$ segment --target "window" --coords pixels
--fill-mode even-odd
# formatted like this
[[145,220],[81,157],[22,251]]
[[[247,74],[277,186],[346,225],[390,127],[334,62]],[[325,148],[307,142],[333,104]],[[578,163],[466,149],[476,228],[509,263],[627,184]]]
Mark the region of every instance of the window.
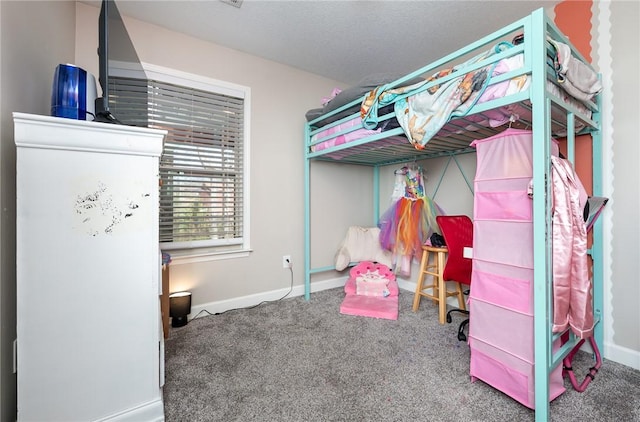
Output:
[[248,131],[249,89],[182,73],[176,77],[177,72],[145,65],[147,80],[122,76],[110,78],[110,110],[123,123],[167,130],[160,166],[160,240],[162,249],[169,250],[202,248],[212,253],[248,250]]

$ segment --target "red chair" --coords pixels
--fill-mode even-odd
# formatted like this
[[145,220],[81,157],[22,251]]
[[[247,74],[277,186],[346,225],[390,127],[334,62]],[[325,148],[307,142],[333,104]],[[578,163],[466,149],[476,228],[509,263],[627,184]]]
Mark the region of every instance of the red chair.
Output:
[[[471,258],[465,256],[464,249],[473,247],[473,222],[467,215],[455,215],[453,216],[437,216],[436,220],[446,244],[448,250],[448,254],[443,273],[443,279],[446,281],[454,281],[469,286],[471,285],[472,263]],[[458,332],[458,339],[461,341],[466,341],[466,336],[464,330],[469,321],[468,317],[459,325]],[[446,317],[448,323],[452,322],[451,312],[459,312],[467,315],[470,313],[464,307],[453,309],[448,311]],[[468,288],[465,292],[468,296]]]

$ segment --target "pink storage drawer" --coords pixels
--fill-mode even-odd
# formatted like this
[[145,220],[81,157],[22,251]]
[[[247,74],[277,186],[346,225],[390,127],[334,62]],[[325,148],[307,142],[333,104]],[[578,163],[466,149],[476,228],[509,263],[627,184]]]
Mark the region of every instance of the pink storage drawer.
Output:
[[[498,179],[524,177],[531,177],[533,170],[532,150],[533,140],[532,132],[528,130],[508,129],[491,137],[475,141],[470,144],[477,149],[477,159],[476,180]],[[557,156],[559,152],[557,142],[552,142],[552,154]]]
[[[521,359],[533,363],[534,344],[533,331],[533,316],[508,309],[495,304],[483,301],[473,296],[470,300],[470,312],[469,335]],[[472,283],[472,291],[475,290]]]
[[494,220],[512,220],[532,222],[532,200],[529,198],[526,189],[518,191],[502,191],[498,192],[476,191],[474,198],[474,211],[475,219],[480,219],[485,220],[489,219]]
[[472,290],[470,294],[472,299],[478,299],[486,302],[499,304],[505,308],[518,312],[533,315],[532,273],[531,278],[523,279],[508,277],[484,272],[474,268],[472,274]]
[[[478,379],[501,391],[531,409],[535,409],[535,388],[534,365],[472,337],[469,340],[471,352],[470,373],[473,381]],[[565,390],[562,375],[562,368],[559,364],[550,374],[549,381],[550,401],[561,395]]]
[[492,192],[515,191],[527,191],[528,186],[531,181],[531,176],[515,178],[485,179],[480,180],[478,179],[474,179],[474,192]]
[[493,262],[525,268],[533,268],[533,254],[532,250],[533,242],[533,230],[532,223],[528,222],[508,221],[497,221],[474,219],[474,237],[473,241],[474,257],[481,260]]
[[[477,271],[502,277],[523,280],[533,280],[534,272],[532,268],[525,268],[488,261],[482,260],[474,256],[473,263],[473,272]],[[532,296],[533,289],[529,292]]]

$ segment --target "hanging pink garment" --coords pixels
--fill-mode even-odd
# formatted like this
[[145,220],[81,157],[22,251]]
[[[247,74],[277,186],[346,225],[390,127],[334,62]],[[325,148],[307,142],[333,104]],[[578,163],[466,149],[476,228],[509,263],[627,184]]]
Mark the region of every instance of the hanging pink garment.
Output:
[[587,237],[583,214],[584,201],[581,201],[581,194],[584,190],[571,164],[566,160],[556,157],[551,157],[551,177],[553,188],[553,279],[553,332],[559,333],[570,327],[573,333],[582,339],[592,336],[594,321],[592,303],[592,290],[587,261]]

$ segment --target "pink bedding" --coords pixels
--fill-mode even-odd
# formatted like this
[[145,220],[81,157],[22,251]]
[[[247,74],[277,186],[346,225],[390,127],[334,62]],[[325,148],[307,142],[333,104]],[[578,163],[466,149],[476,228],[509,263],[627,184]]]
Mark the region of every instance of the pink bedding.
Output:
[[[382,129],[370,130],[362,128],[362,120],[358,115],[357,117],[337,125],[324,130],[316,134],[311,137],[311,150],[315,152],[339,145],[343,144],[375,134],[380,133]],[[350,129],[352,130],[346,133],[340,134],[327,140],[314,145],[312,144],[317,141],[335,134]]]
[[[466,116],[465,120],[469,123],[464,127],[453,125],[445,124],[439,134],[443,136],[453,133],[478,130],[477,125],[495,128],[515,121],[523,117],[530,117],[530,110],[516,103],[505,106],[497,108],[478,114]],[[317,133],[311,137],[311,150],[315,152],[352,142],[381,132],[380,129],[372,130],[364,129],[362,119],[357,116],[350,120]],[[515,78],[487,86],[478,99],[476,105],[508,96],[529,89],[531,79],[527,74]],[[546,89],[590,118],[591,113],[589,108],[580,101],[576,100],[549,80]],[[523,54],[501,60],[497,63],[493,71],[493,76],[495,76],[521,68],[523,64]],[[402,137],[393,137],[386,141],[379,141],[381,147],[390,144],[396,144],[409,141]],[[338,159],[351,155],[348,151],[337,151],[332,157]],[[333,137],[331,136],[342,131],[348,131]],[[580,130],[580,124],[576,121],[576,128]],[[563,136],[561,132],[556,136]],[[329,139],[321,140],[330,136]]]

